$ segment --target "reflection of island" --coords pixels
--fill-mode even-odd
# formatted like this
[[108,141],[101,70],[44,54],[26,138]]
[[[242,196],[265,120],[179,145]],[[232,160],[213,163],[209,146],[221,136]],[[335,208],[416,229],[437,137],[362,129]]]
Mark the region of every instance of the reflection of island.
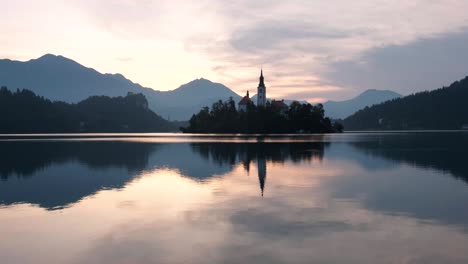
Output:
[[16,141],[14,142],[0,142],[0,151],[0,204],[7,205],[17,203],[32,203],[48,209],[63,208],[103,189],[122,188],[128,183],[143,172],[161,168],[177,170],[182,176],[199,181],[203,181],[212,177],[226,174],[239,164],[243,164],[247,170],[252,161],[256,161],[259,169],[259,175],[260,185],[263,191],[266,177],[266,161],[281,162],[288,160],[297,162],[323,156],[323,146],[319,144],[315,145],[296,143],[205,143],[196,144],[180,143],[175,144],[167,143],[144,143],[117,141]]
[[[0,141],[0,204],[8,205],[21,202],[35,204],[48,209],[60,208],[76,202],[103,189],[122,188],[136,177],[146,172],[161,168],[175,170],[182,176],[201,182],[216,176],[221,177],[240,164],[248,173],[251,164],[256,164],[261,192],[264,193],[268,171],[267,163],[293,163],[307,162],[315,159],[322,160],[326,143],[319,142],[265,142],[179,143],[165,143],[110,141]],[[413,165],[441,170],[468,182],[468,167],[464,166],[468,150],[461,142],[465,142],[466,136],[454,133],[442,141],[439,134],[429,134],[371,137],[366,141],[353,141],[349,143],[331,143],[327,150],[328,159],[335,157],[356,162],[374,170],[385,170],[389,168],[388,161],[394,161],[396,165],[403,162]],[[356,181],[357,177],[348,179]]]
[[95,193],[99,190],[121,188],[145,171],[149,171],[160,168],[176,170],[184,176],[198,181],[206,179],[215,175],[222,175],[232,170],[230,166],[221,166],[205,159],[193,151],[189,144],[163,144],[116,141],[17,141],[13,142],[0,142],[0,204],[28,203],[35,204],[48,209],[60,208],[65,207]]
[[203,157],[208,160],[215,162],[221,166],[226,165],[232,166],[236,164],[241,163],[246,171],[250,172],[250,163],[256,162],[261,193],[262,197],[264,193],[267,174],[267,162],[278,163],[283,163],[289,161],[295,163],[306,161],[310,162],[313,159],[323,160],[325,143],[321,142],[312,142],[308,143],[300,142],[278,143],[268,143],[260,142],[258,143],[213,143],[209,144],[203,143],[193,143],[191,147]]

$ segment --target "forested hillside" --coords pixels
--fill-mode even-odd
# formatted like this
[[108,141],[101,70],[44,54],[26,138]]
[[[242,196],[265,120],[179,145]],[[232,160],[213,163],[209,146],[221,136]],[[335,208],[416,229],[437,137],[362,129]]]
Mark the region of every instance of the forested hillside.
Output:
[[427,129],[461,129],[464,125],[468,124],[468,76],[463,79],[455,82],[448,87],[444,87],[436,90],[418,93],[389,101],[371,107],[367,107],[359,111],[344,120],[344,125],[346,130],[384,130]]
[[53,102],[36,95],[32,92],[28,90],[19,90],[12,92],[5,87],[0,88],[0,133],[54,133],[77,132],[150,132],[171,131],[178,130],[175,126],[148,109],[148,103],[145,97],[141,94],[134,94],[130,93],[124,97],[115,97],[99,96],[91,97],[77,104],[70,104],[62,102]]
[[[5,85],[13,91],[18,88],[27,89],[33,92],[53,101],[62,101],[68,103],[77,103],[91,96],[98,96],[102,95],[111,97],[124,96],[129,92],[142,93],[148,101],[149,108],[165,118],[173,120],[186,121],[203,106],[210,105],[219,100],[226,100],[230,97],[238,101],[241,97],[222,84],[213,82],[202,78],[196,79],[173,90],[161,91],[145,87],[126,78],[120,74],[103,74],[91,68],[86,67],[71,59],[61,56],[47,54],[39,58],[26,61],[17,61],[5,59],[0,59],[0,85]],[[167,90],[168,87],[161,87]]]

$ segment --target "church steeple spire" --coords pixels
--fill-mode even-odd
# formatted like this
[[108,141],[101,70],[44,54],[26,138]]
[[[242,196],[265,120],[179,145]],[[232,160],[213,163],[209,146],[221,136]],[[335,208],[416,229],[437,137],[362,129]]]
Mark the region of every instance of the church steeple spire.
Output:
[[263,69],[261,69],[260,81],[259,86],[265,87],[263,73]]
[[266,87],[264,82],[263,69],[262,67],[261,70],[261,74],[259,80],[259,84],[257,90],[257,106],[259,106],[264,107],[266,104]]

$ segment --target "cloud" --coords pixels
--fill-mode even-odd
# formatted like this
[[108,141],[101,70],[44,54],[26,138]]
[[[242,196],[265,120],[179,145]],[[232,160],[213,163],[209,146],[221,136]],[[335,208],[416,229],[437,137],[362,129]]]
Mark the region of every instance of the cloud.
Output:
[[117,58],[117,60],[124,62],[128,62],[133,60],[133,58],[129,57],[120,57],[122,58]]
[[[7,57],[44,53],[44,51],[65,54],[92,67],[97,64],[102,72],[119,72],[151,87],[165,89],[175,88],[181,82],[202,76],[224,84],[238,92],[245,92],[246,87],[255,87],[258,69],[263,65],[270,75],[269,81],[272,86],[305,87],[311,77],[317,80],[317,85],[311,86],[311,96],[333,99],[343,99],[357,94],[368,88],[389,88],[404,93],[414,92],[428,86],[434,88],[448,81],[460,78],[459,73],[465,69],[465,65],[451,55],[443,63],[446,72],[440,74],[430,61],[431,53],[427,52],[419,57],[412,53],[412,64],[400,57],[395,60],[391,67],[405,69],[411,64],[432,75],[426,78],[406,77],[403,72],[399,81],[389,80],[393,75],[383,76],[386,71],[366,71],[378,76],[365,75],[364,65],[382,67],[377,61],[389,61],[393,51],[408,46],[410,52],[417,51],[415,45],[419,43],[422,50],[434,39],[451,39],[452,35],[465,29],[468,25],[466,14],[468,2],[463,0],[432,1],[342,0],[269,0],[254,1],[244,0],[203,0],[197,1],[175,0],[105,0],[101,1],[81,0],[66,1],[48,0],[39,4],[32,0],[0,2],[0,9],[9,10],[5,14],[5,24],[0,30],[0,36],[8,36],[5,41],[0,41],[0,49],[8,51]],[[127,56],[139,61],[130,67],[126,64],[108,62],[120,57],[123,50]],[[341,92],[315,93],[317,86],[340,86]],[[32,48],[23,36],[38,39],[39,43]],[[462,59],[467,53],[465,48],[456,46]],[[45,13],[48,19],[40,19]],[[143,71],[151,68],[151,74]],[[97,53],[100,48],[106,52]],[[376,87],[377,83],[386,87]]]
[[[270,87],[310,87],[308,97],[324,97],[336,99],[349,98],[369,88],[387,88],[406,93],[400,89],[401,85],[389,87],[369,86],[356,85],[355,79],[370,80],[374,77],[357,74],[352,67],[348,72],[348,65],[364,65],[363,57],[376,50],[411,45],[429,39],[446,37],[451,32],[457,32],[468,24],[464,15],[458,8],[468,8],[468,3],[462,1],[438,2],[414,1],[410,3],[401,1],[396,2],[359,0],[355,1],[298,1],[274,1],[251,5],[244,1],[238,2],[235,6],[228,4],[221,7],[221,13],[226,24],[223,32],[217,36],[203,35],[190,36],[185,43],[186,48],[192,52],[200,52],[216,63],[215,71],[222,77],[223,81],[235,89],[241,86],[253,86],[256,70],[263,64],[271,75]],[[414,91],[427,84],[419,78],[403,79],[400,83],[409,86],[408,90]],[[331,90],[327,93],[318,93],[317,86],[327,87],[331,86],[340,87],[340,94]],[[433,75],[432,83],[440,83],[443,78],[438,75]],[[312,76],[318,80],[313,87],[306,81]],[[422,58],[413,58],[421,68],[425,62]],[[454,63],[452,68],[456,68],[460,71],[463,67]],[[357,76],[347,80],[341,76]],[[453,74],[454,81],[460,77]]]
[[390,89],[406,95],[418,91],[436,89],[449,84],[468,75],[468,34],[468,30],[456,33],[444,34],[422,39],[405,45],[393,45],[369,50],[353,60],[334,62],[328,66],[333,70],[326,75],[328,79],[338,85],[344,85],[364,89]]
[[300,46],[300,41],[311,41],[319,39],[335,39],[349,37],[348,33],[337,30],[323,28],[322,26],[317,25],[306,27],[299,21],[292,21],[270,20],[253,25],[253,27],[245,29],[241,28],[236,30],[229,41],[229,44],[237,50],[247,52],[255,52],[263,50],[280,49],[285,45],[289,45],[296,40]]

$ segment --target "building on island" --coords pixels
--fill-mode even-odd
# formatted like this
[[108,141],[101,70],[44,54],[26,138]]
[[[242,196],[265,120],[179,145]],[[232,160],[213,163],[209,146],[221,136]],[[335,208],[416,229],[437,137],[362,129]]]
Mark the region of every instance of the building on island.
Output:
[[252,104],[252,101],[249,96],[249,91],[248,90],[246,96],[245,96],[239,101],[238,106],[238,110],[241,111],[247,111],[249,103],[250,104]]
[[[261,74],[259,80],[259,84],[257,88],[257,101],[256,103],[257,107],[264,107],[266,106],[268,101],[266,95],[266,87],[264,82],[263,71],[264,70],[261,70]],[[288,104],[285,103],[284,100],[272,100],[270,105],[280,110],[280,114],[286,115],[289,108]],[[249,104],[253,104],[252,100],[249,96],[249,91],[247,91],[247,93],[238,103],[238,111],[244,111],[246,112]]]
[[259,84],[257,88],[257,106],[260,107],[265,107],[267,99],[266,98],[266,87],[264,83],[263,71],[261,68],[261,74],[259,80]]
[[282,115],[286,115],[289,108],[289,106],[283,101],[285,100],[272,100],[271,103],[271,105],[279,110]]

